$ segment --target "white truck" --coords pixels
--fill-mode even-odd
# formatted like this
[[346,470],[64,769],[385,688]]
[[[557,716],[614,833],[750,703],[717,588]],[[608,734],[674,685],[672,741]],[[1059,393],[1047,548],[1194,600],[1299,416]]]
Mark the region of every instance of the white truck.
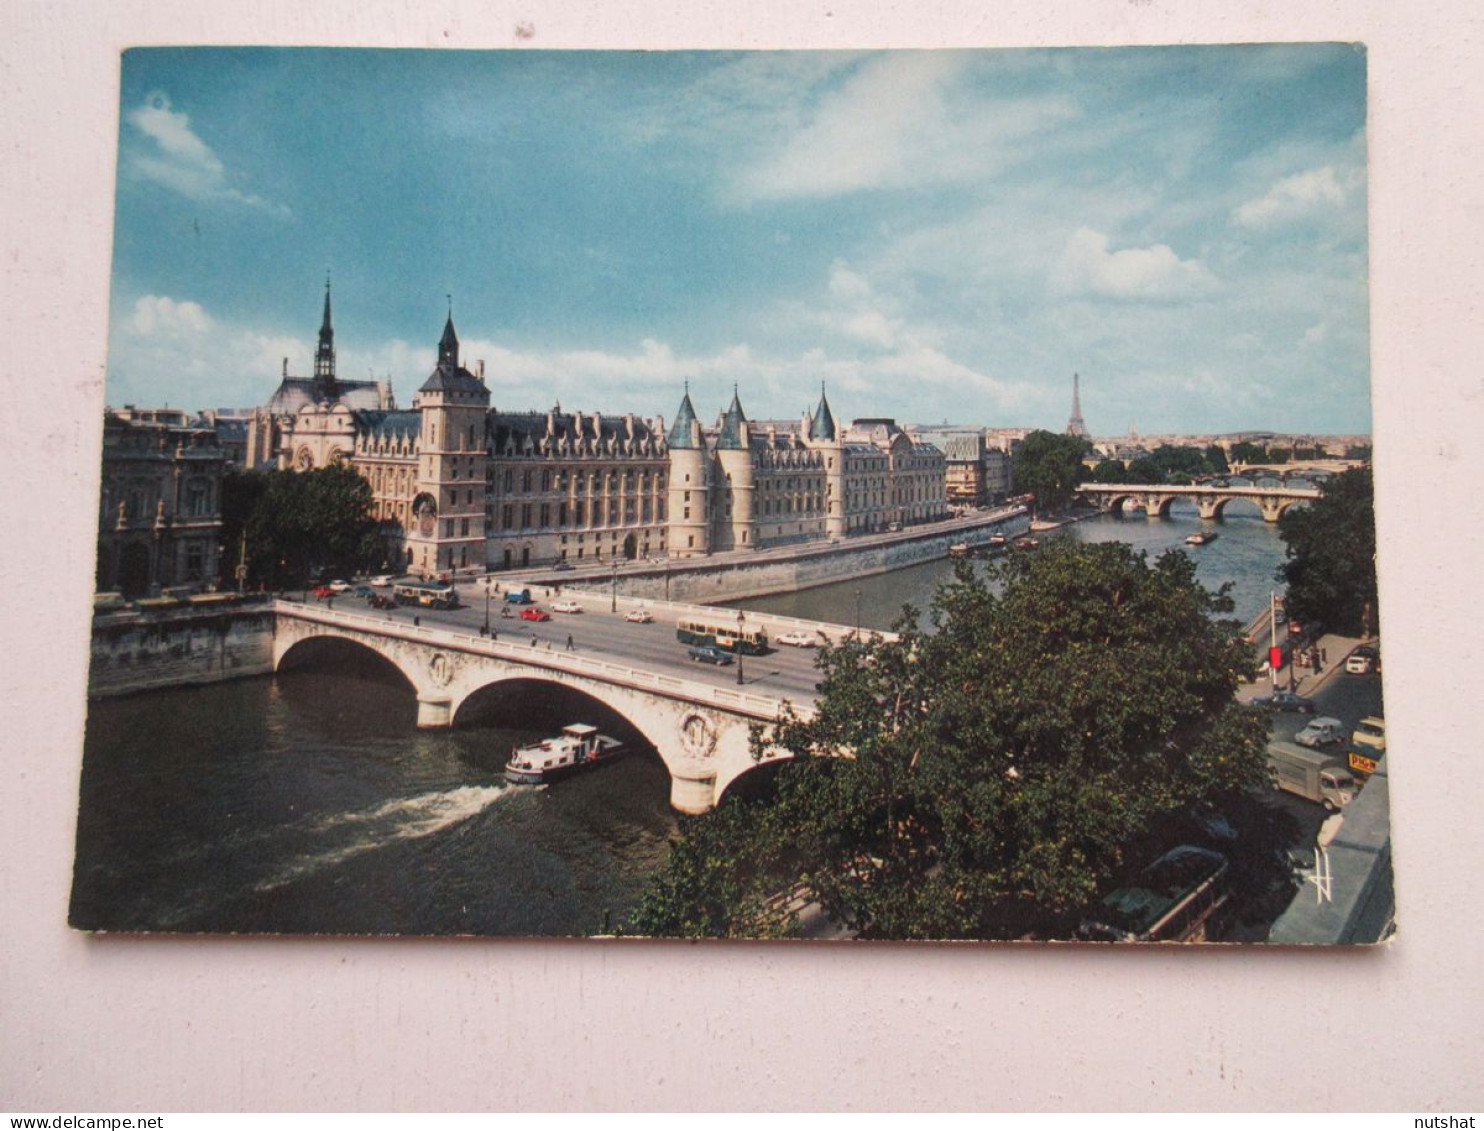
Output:
[[1319,804],[1331,812],[1341,809],[1353,799],[1357,790],[1356,782],[1342,760],[1334,755],[1306,749],[1286,743],[1274,742],[1268,747],[1269,769],[1274,789],[1282,789]]

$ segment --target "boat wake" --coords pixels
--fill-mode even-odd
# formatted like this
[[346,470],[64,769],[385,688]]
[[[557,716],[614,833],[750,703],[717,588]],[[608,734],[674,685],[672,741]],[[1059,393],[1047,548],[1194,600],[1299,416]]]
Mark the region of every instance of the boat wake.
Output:
[[509,786],[470,786],[393,800],[363,811],[330,815],[306,825],[303,831],[318,836],[330,836],[348,830],[353,830],[353,839],[330,848],[301,855],[287,866],[254,885],[256,892],[270,891],[388,844],[430,836],[477,815],[510,793]]

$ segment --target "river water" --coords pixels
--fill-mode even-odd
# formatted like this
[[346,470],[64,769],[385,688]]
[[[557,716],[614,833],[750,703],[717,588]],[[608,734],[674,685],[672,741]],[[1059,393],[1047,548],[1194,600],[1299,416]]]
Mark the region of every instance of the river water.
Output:
[[[82,928],[130,931],[583,935],[623,922],[666,857],[677,820],[668,807],[668,776],[657,755],[645,748],[611,766],[547,787],[510,787],[500,777],[509,748],[593,713],[575,701],[536,693],[491,704],[482,722],[448,731],[418,731],[412,690],[380,664],[346,655],[334,664],[220,685],[148,693],[94,703],[87,724],[71,920]],[[1189,550],[1206,585],[1232,581],[1238,616],[1247,621],[1264,606],[1283,549],[1275,528],[1244,512],[1212,525],[1179,508],[1170,519],[1098,517],[1068,527],[1069,536],[1088,541],[1121,540],[1154,554],[1183,545],[1185,535],[1204,526],[1221,531],[1217,542]],[[905,602],[924,610],[952,566],[942,561],[804,592],[743,602],[749,608],[885,629]]]

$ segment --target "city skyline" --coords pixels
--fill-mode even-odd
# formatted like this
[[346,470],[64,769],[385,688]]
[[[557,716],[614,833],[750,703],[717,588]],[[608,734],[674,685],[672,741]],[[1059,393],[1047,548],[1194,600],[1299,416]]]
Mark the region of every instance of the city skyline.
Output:
[[200,408],[262,404],[281,372],[310,373],[326,270],[333,277],[340,376],[391,380],[404,406],[433,365],[449,293],[467,360],[484,360],[493,403],[503,409],[564,407],[672,416],[685,380],[703,418],[721,409],[736,382],[751,413],[785,419],[810,406],[824,380],[844,414],[1063,428],[1075,371],[1093,434],[1273,431],[1357,435],[1370,432],[1365,219],[1365,59],[1358,47],[1326,45],[952,52],[599,53],[152,49],[124,58],[107,401]]

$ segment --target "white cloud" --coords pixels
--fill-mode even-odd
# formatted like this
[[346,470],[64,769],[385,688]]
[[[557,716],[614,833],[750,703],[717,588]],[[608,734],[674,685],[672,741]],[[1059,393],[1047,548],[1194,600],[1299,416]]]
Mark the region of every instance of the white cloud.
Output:
[[1308,328],[1303,335],[1302,342],[1304,346],[1318,345],[1326,339],[1328,331],[1328,323],[1322,322]]
[[834,196],[872,189],[917,187],[979,178],[1007,163],[1014,142],[1077,114],[1072,100],[1061,96],[994,100],[971,94],[961,80],[973,57],[958,52],[904,52],[870,58],[839,84],[834,74],[809,111],[768,136],[782,136],[781,143],[759,152],[756,145],[744,151],[750,160],[737,175],[732,191],[745,201]]
[[157,91],[147,96],[142,104],[127,112],[124,120],[146,140],[147,149],[142,149],[136,144],[126,149],[125,165],[134,175],[161,185],[193,201],[204,202],[224,200],[287,215],[287,209],[255,195],[247,194],[230,185],[224,164],[207,144],[192,130],[189,115],[173,109],[168,95]]
[[1341,176],[1331,164],[1280,179],[1262,197],[1244,202],[1233,211],[1233,219],[1238,225],[1253,229],[1259,229],[1344,208],[1356,182],[1353,174]]
[[198,303],[191,301],[178,302],[170,297],[150,294],[140,297],[136,302],[128,324],[133,333],[144,338],[159,337],[173,339],[186,337],[197,338],[211,329],[212,321]]
[[1109,237],[1084,226],[1070,236],[1053,280],[1064,293],[1089,294],[1110,298],[1163,300],[1197,296],[1217,287],[1217,280],[1199,260],[1183,260],[1166,244],[1109,251]]

